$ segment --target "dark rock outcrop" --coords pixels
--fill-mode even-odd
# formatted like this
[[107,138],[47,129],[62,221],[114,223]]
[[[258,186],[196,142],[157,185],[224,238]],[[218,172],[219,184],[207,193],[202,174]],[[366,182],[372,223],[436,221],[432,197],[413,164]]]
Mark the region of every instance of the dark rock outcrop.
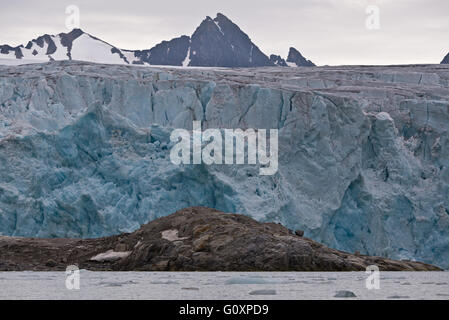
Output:
[[442,61],[441,64],[449,64],[449,52]]
[[440,270],[439,268],[423,263],[407,261],[396,261],[379,257],[356,255],[328,248],[307,238],[296,236],[288,229],[277,223],[260,223],[246,216],[237,214],[229,214],[203,207],[194,207],[181,210],[169,216],[154,220],[132,233],[96,239],[41,239],[10,237],[0,237],[0,271],[21,270],[64,270],[69,265],[75,264],[82,268],[93,270],[111,270],[126,271],[135,270],[196,271],[288,271],[350,271],[363,270],[370,265],[376,265],[382,270],[395,270],[421,271]]
[[178,38],[175,38],[169,41],[163,41],[151,49],[147,50],[142,50],[134,51],[134,56],[138,58],[142,63],[146,62],[152,65],[165,65],[182,66],[183,63],[187,56],[190,44],[190,37],[184,35]]
[[316,66],[315,65],[312,61],[308,60],[302,56],[302,55],[299,51],[292,47],[291,47],[288,55],[287,62],[290,62],[296,64],[296,66],[301,67],[299,66],[310,67]]
[[71,54],[72,47],[73,45],[73,41],[85,33],[80,29],[73,29],[71,32],[67,33],[60,33],[59,35],[61,38],[61,44],[65,47],[67,48],[67,55],[69,59],[72,59]]
[[339,298],[354,298],[357,296],[351,291],[346,290],[342,290],[335,293],[334,297]]
[[282,57],[278,55],[272,55],[274,54],[270,55],[270,61],[276,65],[279,66],[286,67],[288,66],[286,62]]
[[9,54],[11,50],[12,51],[14,52],[16,59],[21,59],[23,56],[23,54],[21,50],[24,47],[22,46],[12,47],[8,45],[0,45],[0,54]]
[[53,40],[50,35],[46,34],[44,35],[39,37],[28,42],[27,46],[24,48],[29,49],[33,48],[33,44],[35,44],[41,48],[45,47],[44,46],[44,42],[48,44],[46,54],[47,56],[56,52],[57,48]]

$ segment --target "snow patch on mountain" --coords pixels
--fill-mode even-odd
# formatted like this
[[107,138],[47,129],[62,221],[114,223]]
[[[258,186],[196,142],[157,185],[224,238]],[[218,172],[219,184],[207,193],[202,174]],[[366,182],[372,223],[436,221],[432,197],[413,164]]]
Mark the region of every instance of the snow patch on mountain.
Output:
[[72,49],[71,54],[73,60],[77,60],[94,62],[98,63],[123,64],[125,63],[124,59],[116,52],[115,54],[111,51],[114,47],[103,42],[93,38],[89,34],[84,34],[79,37],[73,41]]
[[224,33],[221,28],[218,21],[215,20],[217,19],[213,20],[213,21],[222,35],[224,36]]
[[189,66],[190,60],[190,50],[191,48],[189,47],[187,52],[186,57],[182,63],[182,66],[185,67]]

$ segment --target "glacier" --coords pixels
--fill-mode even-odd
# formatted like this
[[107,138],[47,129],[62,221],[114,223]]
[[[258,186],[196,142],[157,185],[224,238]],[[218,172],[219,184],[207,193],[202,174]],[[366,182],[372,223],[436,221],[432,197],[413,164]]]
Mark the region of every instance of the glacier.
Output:
[[[305,236],[337,249],[399,259],[420,260],[449,269],[449,65],[357,66],[290,68],[271,67],[243,69],[106,65],[76,61],[56,61],[47,63],[0,67],[0,233],[4,235],[35,237],[98,237],[136,230],[141,224],[190,206],[205,206],[228,212],[244,213],[260,221],[279,222],[292,229],[305,230]],[[259,176],[259,167],[251,165],[173,165],[169,158],[171,146],[170,133],[175,128],[191,129],[194,120],[200,120],[203,128],[240,128],[279,129],[279,169],[274,176]]]

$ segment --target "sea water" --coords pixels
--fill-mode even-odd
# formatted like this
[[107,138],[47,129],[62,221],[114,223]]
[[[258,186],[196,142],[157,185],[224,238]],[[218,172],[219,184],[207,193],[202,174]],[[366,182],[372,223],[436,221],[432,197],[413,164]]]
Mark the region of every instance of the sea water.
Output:
[[[378,290],[366,285],[369,275],[364,272],[96,272],[81,270],[79,274],[79,289],[67,285],[67,274],[63,272],[0,272],[0,299],[194,299],[316,299],[449,299],[449,272],[380,272]],[[335,297],[339,291],[351,291],[356,297],[340,298]]]

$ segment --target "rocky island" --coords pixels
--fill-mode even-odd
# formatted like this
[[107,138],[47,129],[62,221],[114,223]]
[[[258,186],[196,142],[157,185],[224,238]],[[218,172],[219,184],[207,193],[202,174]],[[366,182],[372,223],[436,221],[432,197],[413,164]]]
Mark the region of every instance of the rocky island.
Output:
[[76,265],[87,270],[116,271],[364,271],[368,265],[377,265],[380,270],[397,271],[436,271],[440,269],[431,265],[413,261],[396,261],[379,257],[348,253],[332,249],[302,236],[301,230],[294,232],[277,223],[264,223],[258,222],[245,215],[224,213],[213,209],[202,207],[190,207],[144,225],[135,232],[94,239],[40,239],[0,236],[0,271],[31,271],[64,270],[69,265]]

